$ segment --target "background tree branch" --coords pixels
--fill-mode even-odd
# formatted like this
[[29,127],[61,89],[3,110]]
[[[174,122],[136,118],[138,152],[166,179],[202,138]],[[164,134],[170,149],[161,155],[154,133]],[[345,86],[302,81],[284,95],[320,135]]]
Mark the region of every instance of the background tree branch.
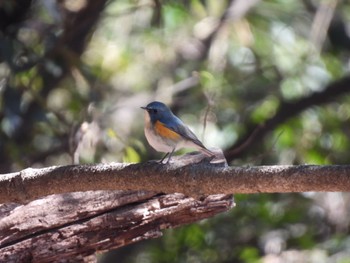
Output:
[[[0,53],[0,62],[5,61],[9,66],[13,74],[23,71],[34,69],[38,71],[37,77],[41,78],[40,89],[37,84],[24,87],[13,86],[9,78],[3,81],[5,97],[10,98],[4,101],[4,114],[0,114],[0,121],[9,116],[18,119],[11,134],[0,134],[0,140],[11,141],[19,145],[31,144],[35,135],[35,123],[44,116],[43,112],[50,111],[46,101],[50,93],[58,87],[60,83],[73,69],[81,66],[80,56],[84,51],[92,32],[99,20],[100,16],[106,5],[107,0],[98,0],[92,2],[88,2],[73,12],[58,2],[54,2],[49,15],[58,17],[56,23],[49,25],[39,22],[31,6],[32,1],[15,1],[5,4],[0,9],[0,15],[4,13],[6,19],[0,23],[0,37],[2,41]],[[42,35],[43,40],[40,47],[44,50],[40,55],[31,50],[18,40],[17,32],[25,25],[34,32]],[[59,144],[54,147],[58,150],[68,152],[69,148],[67,143],[71,125],[63,116],[57,116],[61,121],[60,125],[66,130],[65,134],[55,134],[60,137]],[[11,164],[11,159],[8,153],[4,154],[3,144],[0,144],[0,160],[0,171],[8,171]],[[35,97],[24,110],[19,106],[28,91]],[[25,153],[23,160],[29,165],[35,162],[38,155],[31,158],[31,153]],[[44,157],[55,154],[47,150]],[[7,12],[6,5],[10,7],[11,12]],[[29,61],[23,65],[19,61]],[[40,90],[36,93],[32,92],[36,89]],[[91,95],[92,100],[97,98]],[[40,25],[35,28],[36,23]]]
[[224,154],[228,162],[230,162],[250,149],[253,149],[255,145],[262,142],[262,138],[269,132],[274,130],[279,125],[291,118],[296,116],[312,106],[320,105],[329,102],[335,98],[350,92],[350,76],[347,76],[330,84],[321,92],[316,92],[305,98],[292,102],[285,101],[281,103],[275,115],[261,124],[247,124],[247,132],[233,145],[226,150],[225,150]]

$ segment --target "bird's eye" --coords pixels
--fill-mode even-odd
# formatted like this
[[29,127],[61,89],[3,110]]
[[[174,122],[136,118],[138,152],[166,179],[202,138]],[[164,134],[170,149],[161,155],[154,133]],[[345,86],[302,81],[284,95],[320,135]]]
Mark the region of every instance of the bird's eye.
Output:
[[157,109],[153,109],[153,112],[156,113],[159,111]]

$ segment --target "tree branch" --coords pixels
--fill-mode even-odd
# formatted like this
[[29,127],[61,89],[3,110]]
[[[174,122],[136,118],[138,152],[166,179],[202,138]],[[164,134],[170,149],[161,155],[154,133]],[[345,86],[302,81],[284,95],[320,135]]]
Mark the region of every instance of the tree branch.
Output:
[[[123,164],[119,163],[90,165],[74,165],[33,169],[29,168],[20,172],[2,175],[0,179],[0,203],[9,202],[21,202],[35,199],[51,194],[95,190],[144,190],[167,193],[181,193],[195,197],[213,194],[291,192],[322,191],[350,191],[350,165],[319,166],[311,165],[289,166],[234,167],[226,167],[223,159],[218,158],[213,160],[209,163],[207,159],[198,163],[194,160],[200,160],[204,158],[203,154],[179,156],[174,163],[167,165],[156,163]],[[215,153],[220,157],[220,151]]]
[[[189,154],[174,158],[171,164],[165,165],[154,162],[135,164],[123,164],[119,163],[90,165],[74,165],[36,169],[27,169],[17,173],[0,175],[0,202],[8,202],[0,206],[0,261],[13,262],[55,262],[65,260],[83,261],[85,257],[93,254],[97,251],[103,251],[133,243],[144,239],[155,238],[161,235],[160,230],[200,220],[228,210],[234,205],[231,193],[292,192],[319,191],[350,191],[350,165],[319,166],[311,165],[289,166],[235,167],[228,167],[221,151],[215,150],[216,158],[210,161],[201,154]],[[33,200],[46,195],[46,197],[21,205],[12,202]],[[202,196],[209,195],[200,199],[191,198],[186,196]],[[64,193],[59,195],[48,195],[53,193]],[[169,194],[159,194],[161,191]]]
[[84,257],[92,255],[97,251],[104,251],[123,246],[146,239],[159,237],[163,234],[160,230],[200,220],[230,209],[234,205],[232,195],[216,195],[210,196],[201,201],[186,197],[182,194],[158,195],[154,192],[136,191],[98,191],[94,192],[82,192],[59,195],[52,195],[19,207],[14,204],[6,206],[0,206],[0,262],[84,262]]
[[256,125],[252,124],[248,124],[247,132],[232,146],[226,150],[224,154],[228,162],[230,162],[249,149],[254,148],[253,146],[258,143],[263,141],[262,138],[269,132],[275,129],[279,125],[291,118],[296,116],[306,109],[316,105],[320,105],[329,102],[336,97],[350,92],[350,76],[347,76],[328,85],[323,92],[318,92],[294,102],[282,102],[275,116],[269,119],[264,123]]

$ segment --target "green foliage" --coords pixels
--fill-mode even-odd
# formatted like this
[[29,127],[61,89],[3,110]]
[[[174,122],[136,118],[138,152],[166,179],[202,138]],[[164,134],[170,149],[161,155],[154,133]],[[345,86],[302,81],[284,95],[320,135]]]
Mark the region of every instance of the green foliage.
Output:
[[248,246],[243,249],[239,257],[242,261],[242,262],[251,263],[257,263],[262,262],[258,259],[260,258],[259,255],[258,250],[254,247],[248,247]]
[[124,150],[126,151],[124,156],[123,158],[123,162],[127,162],[129,163],[133,162],[135,163],[140,162],[140,157],[138,153],[131,147],[128,147]]

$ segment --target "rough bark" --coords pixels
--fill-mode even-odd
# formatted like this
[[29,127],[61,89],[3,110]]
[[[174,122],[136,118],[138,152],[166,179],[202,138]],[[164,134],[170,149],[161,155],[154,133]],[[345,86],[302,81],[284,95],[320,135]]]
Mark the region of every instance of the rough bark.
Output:
[[33,201],[25,205],[9,204],[0,206],[0,262],[83,262],[85,257],[92,255],[97,251],[105,251],[146,239],[155,238],[162,235],[161,230],[200,220],[230,209],[234,205],[232,195],[213,195],[200,200],[187,197],[182,194],[172,194],[166,195],[143,191],[90,191],[48,196],[42,199]]
[[256,193],[268,193],[277,192],[281,193],[292,192],[323,191],[350,191],[350,165],[319,166],[315,165],[283,166],[239,167],[226,167],[221,152],[216,151],[218,157],[210,162],[206,159],[200,161],[204,156],[200,154],[196,155],[187,155],[180,157],[170,164],[166,165],[153,162],[134,164],[123,164],[119,163],[90,165],[75,165],[34,169],[27,169],[17,173],[7,174],[0,176],[0,203],[11,202],[23,202],[36,199],[46,195],[80,191],[99,190],[144,190],[167,193],[181,193],[195,197],[213,194]]
[[[7,200],[1,200],[9,203],[0,205],[0,262],[84,262],[93,260],[95,252],[113,249],[146,239],[155,238],[162,235],[161,230],[193,222],[213,216],[218,213],[229,210],[234,204],[232,195],[217,194],[195,199],[179,193],[161,194],[162,188],[158,188],[153,191],[123,191],[114,189],[129,188],[120,185],[116,188],[107,186],[115,186],[114,169],[120,170],[131,165],[113,164],[105,165],[54,167],[41,169],[28,169],[19,173],[19,178],[15,174],[0,175],[0,179],[6,188],[0,188],[2,196],[12,197]],[[191,155],[174,159],[177,166],[184,166],[202,159],[203,155]],[[22,205],[9,201],[10,199],[28,201],[51,193],[63,193],[47,196]],[[212,165],[219,167],[227,167],[222,152]],[[138,184],[132,169],[123,174],[128,177],[128,181]],[[149,163],[144,165],[154,167],[155,170],[173,166],[156,163]],[[112,176],[106,181],[100,179],[98,174],[103,171]],[[72,192],[92,186],[92,190],[105,189],[102,191]],[[22,196],[13,195],[13,191],[24,192]],[[83,179],[85,171],[89,174],[88,178]],[[142,165],[133,169],[143,169]],[[107,188],[115,191],[106,191]],[[66,175],[71,176],[69,180]]]
[[[20,172],[0,176],[0,202],[7,203],[0,206],[0,262],[65,262],[82,260],[98,251],[109,250],[145,239],[159,237],[162,229],[169,228],[203,219],[229,209],[234,205],[231,193],[292,192],[319,191],[350,191],[350,166],[315,166],[311,165],[293,166],[228,167],[221,151],[216,150],[216,159],[210,160],[201,154],[190,154],[174,158],[172,163],[166,165],[153,162],[134,164],[120,164],[76,165],[35,169],[27,169]],[[29,203],[22,205],[14,202],[19,201]]]

